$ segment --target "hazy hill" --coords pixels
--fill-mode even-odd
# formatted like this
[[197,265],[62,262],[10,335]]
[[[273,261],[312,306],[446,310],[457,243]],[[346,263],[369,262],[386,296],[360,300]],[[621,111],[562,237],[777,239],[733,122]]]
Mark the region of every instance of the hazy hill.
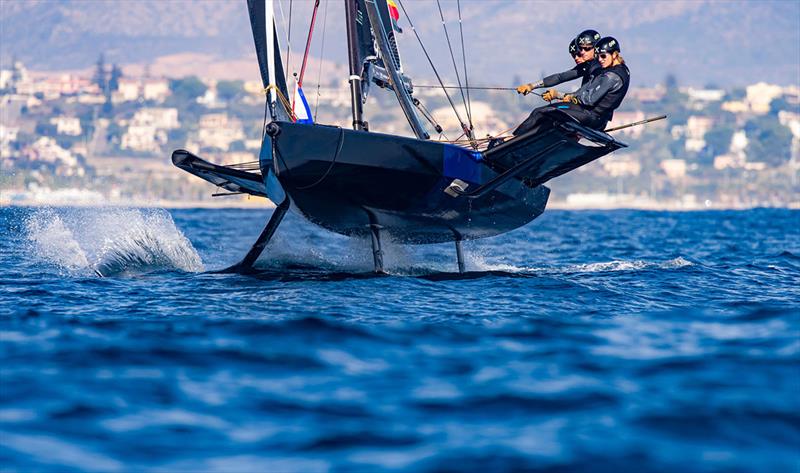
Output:
[[[661,81],[667,73],[674,73],[682,83],[697,84],[741,85],[761,80],[785,84],[800,84],[800,1],[713,2],[709,1],[666,2],[598,1],[565,2],[461,0],[470,76],[473,83],[510,84],[515,76],[533,79],[545,71],[561,70],[571,64],[566,52],[569,39],[581,29],[592,27],[620,38],[625,56],[633,70],[635,84],[644,85]],[[103,51],[109,60],[125,64],[151,62],[161,56],[182,53],[204,53],[227,59],[252,58],[253,49],[244,1],[199,0],[139,1],[76,0],[52,1],[0,0],[0,59],[6,64],[13,54],[34,69],[71,69],[89,67]],[[441,72],[451,80],[455,78],[435,1],[405,0],[405,7]],[[324,57],[345,63],[342,0],[329,0]],[[403,14],[401,44],[408,71],[417,78],[432,78],[429,66],[421,53],[407,19]],[[292,47],[295,52],[303,48],[312,1],[296,0],[292,2]],[[460,57],[455,0],[442,0],[456,53]],[[321,10],[312,54],[319,55],[324,15]],[[290,0],[280,0],[284,19],[288,17]]]

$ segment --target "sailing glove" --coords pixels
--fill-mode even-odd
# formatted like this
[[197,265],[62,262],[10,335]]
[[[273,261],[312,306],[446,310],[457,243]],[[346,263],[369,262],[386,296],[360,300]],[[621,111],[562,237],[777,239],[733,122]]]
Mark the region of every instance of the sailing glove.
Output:
[[519,94],[526,95],[532,91],[533,91],[533,84],[529,83],[518,86],[516,90]]
[[557,90],[553,89],[549,89],[541,96],[544,100],[549,102],[555,100],[559,98],[559,93]]
[[521,94],[526,95],[534,90],[534,89],[544,87],[543,81],[539,81],[535,83],[527,83],[516,88],[517,92]]
[[569,102],[577,105],[579,102],[577,98],[574,95],[568,94],[562,98],[563,103],[564,102]]

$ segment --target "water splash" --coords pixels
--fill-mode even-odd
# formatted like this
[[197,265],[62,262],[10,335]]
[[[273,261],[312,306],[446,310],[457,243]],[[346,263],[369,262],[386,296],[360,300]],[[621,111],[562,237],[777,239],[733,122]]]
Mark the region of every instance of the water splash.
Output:
[[38,259],[52,264],[69,272],[75,272],[89,267],[90,264],[84,251],[77,242],[73,233],[64,223],[60,216],[51,210],[42,210],[28,219],[26,223],[27,235]]
[[86,209],[41,210],[33,213],[25,223],[30,253],[40,261],[54,266],[71,275],[83,275],[94,274],[105,276],[172,269],[190,272],[198,272],[204,269],[200,256],[189,241],[177,227],[167,211],[159,209],[122,209],[94,208]]

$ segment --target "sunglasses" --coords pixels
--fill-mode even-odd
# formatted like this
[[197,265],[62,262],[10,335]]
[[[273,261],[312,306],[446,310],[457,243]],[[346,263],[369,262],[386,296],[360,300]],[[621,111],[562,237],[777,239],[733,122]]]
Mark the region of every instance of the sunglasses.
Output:
[[591,51],[595,48],[590,46],[589,47],[585,47],[581,46],[580,49],[581,50],[585,52]]
[[606,53],[600,53],[599,55],[599,59],[604,60],[612,56],[612,54]]

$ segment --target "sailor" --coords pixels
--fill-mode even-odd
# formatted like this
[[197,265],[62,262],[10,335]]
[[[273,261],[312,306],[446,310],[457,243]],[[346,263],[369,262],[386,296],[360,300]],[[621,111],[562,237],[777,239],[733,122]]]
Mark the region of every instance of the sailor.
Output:
[[629,86],[630,74],[629,70],[620,54],[621,50],[619,42],[614,37],[604,37],[595,45],[595,53],[602,69],[592,77],[590,81],[575,92],[571,94],[562,95],[556,91],[548,100],[560,102],[537,108],[530,115],[513,133],[515,136],[540,129],[544,124],[548,124],[552,121],[544,118],[547,114],[553,113],[556,109],[577,119],[581,124],[594,129],[603,130],[607,124],[612,118],[614,110],[620,106]]
[[[601,68],[595,57],[594,50],[595,45],[602,38],[597,31],[589,29],[582,32],[571,41],[569,45],[569,50],[570,56],[574,59],[576,66],[566,71],[559,73],[550,75],[538,82],[520,85],[517,89],[518,93],[525,95],[538,88],[550,87],[582,77],[582,85],[589,81],[594,74],[598,72]],[[554,92],[549,90],[543,95],[548,95]]]

